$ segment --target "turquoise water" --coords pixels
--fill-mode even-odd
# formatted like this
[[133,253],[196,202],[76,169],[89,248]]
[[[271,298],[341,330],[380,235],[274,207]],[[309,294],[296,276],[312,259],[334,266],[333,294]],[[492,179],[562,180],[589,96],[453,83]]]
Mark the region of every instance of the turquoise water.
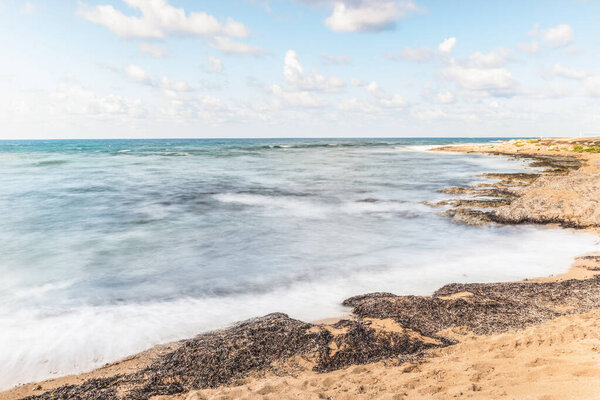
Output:
[[0,387],[62,374],[84,371],[159,343],[186,337],[245,318],[279,310],[309,321],[345,312],[339,304],[346,297],[372,291],[425,294],[451,281],[497,281],[543,275],[567,270],[572,257],[596,248],[594,237],[538,227],[468,227],[454,224],[420,202],[445,198],[437,189],[480,182],[475,173],[526,170],[524,162],[495,157],[425,152],[426,146],[477,141],[473,139],[273,139],[265,140],[178,140],[0,141],[0,252]]

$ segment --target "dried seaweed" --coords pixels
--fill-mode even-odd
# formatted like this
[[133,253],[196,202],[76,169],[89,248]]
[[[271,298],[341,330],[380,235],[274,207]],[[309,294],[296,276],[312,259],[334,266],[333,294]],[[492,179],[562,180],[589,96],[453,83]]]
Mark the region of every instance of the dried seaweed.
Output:
[[[430,297],[414,296],[400,296],[376,294],[353,297],[344,301],[345,305],[353,307],[353,313],[364,318],[392,318],[405,327],[431,336],[447,328],[464,327],[478,334],[491,334],[513,329],[519,329],[544,322],[562,315],[585,312],[600,307],[600,276],[585,280],[572,280],[541,283],[525,282],[482,284],[452,284],[444,286]],[[448,296],[459,293],[467,293],[468,295],[453,298]],[[566,306],[557,310],[556,305]]]

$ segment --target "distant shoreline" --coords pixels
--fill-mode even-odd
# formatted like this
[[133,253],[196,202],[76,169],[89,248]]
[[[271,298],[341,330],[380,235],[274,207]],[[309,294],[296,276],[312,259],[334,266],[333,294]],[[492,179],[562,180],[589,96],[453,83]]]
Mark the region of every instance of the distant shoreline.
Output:
[[[447,398],[468,391],[470,398],[520,398],[546,391],[559,394],[561,399],[588,399],[600,390],[600,368],[592,366],[598,358],[591,348],[600,344],[600,339],[594,331],[600,331],[600,254],[587,254],[578,258],[567,274],[521,282],[482,284],[447,284],[430,296],[396,296],[385,292],[352,297],[343,302],[354,310],[352,317],[310,324],[276,314],[243,322],[231,328],[200,335],[196,338],[159,346],[88,373],[19,386],[0,394],[0,399],[12,400],[31,396],[42,399],[90,399],[117,398],[146,399],[155,396],[165,399],[246,398],[405,398]],[[511,224],[533,223],[558,225],[596,234],[600,234],[600,214],[595,205],[600,196],[600,138],[577,138],[573,139],[517,139],[495,144],[443,147],[434,150],[468,152],[528,159],[547,170],[539,174],[487,174],[497,182],[478,187],[448,188],[444,192],[457,197],[434,205],[458,223],[481,225],[492,223]],[[577,384],[578,390],[560,389],[570,379]],[[538,365],[541,369],[539,382],[533,377]],[[588,331],[585,341],[579,336]]]

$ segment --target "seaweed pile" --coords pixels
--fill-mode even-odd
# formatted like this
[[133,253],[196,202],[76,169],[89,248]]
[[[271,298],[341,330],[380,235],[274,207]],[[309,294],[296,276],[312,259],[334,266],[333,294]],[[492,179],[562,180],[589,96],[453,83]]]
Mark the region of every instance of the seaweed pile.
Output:
[[313,370],[321,372],[329,371],[357,364],[362,364],[394,357],[417,356],[427,349],[452,344],[448,340],[434,341],[413,334],[409,331],[387,331],[375,328],[369,320],[356,321],[342,320],[328,329],[289,318],[286,314],[276,313],[243,322],[231,328],[200,335],[183,343],[179,348],[161,357],[148,367],[135,373],[98,379],[90,379],[79,385],[66,385],[25,399],[69,399],[92,400],[125,399],[139,400],[161,395],[171,395],[185,393],[195,389],[212,388],[233,383],[254,373],[274,372],[283,373],[287,361],[296,356],[302,356],[314,365]]
[[398,296],[387,293],[378,293],[358,296],[345,300],[344,304],[353,307],[353,312],[358,316],[364,318],[391,318],[404,327],[429,336],[439,336],[440,332],[450,328],[465,327],[469,331],[479,334],[494,334],[539,324],[564,315],[581,313],[600,308],[600,275],[586,280],[571,280],[552,282],[523,282],[476,284],[449,284],[439,289],[431,296]]

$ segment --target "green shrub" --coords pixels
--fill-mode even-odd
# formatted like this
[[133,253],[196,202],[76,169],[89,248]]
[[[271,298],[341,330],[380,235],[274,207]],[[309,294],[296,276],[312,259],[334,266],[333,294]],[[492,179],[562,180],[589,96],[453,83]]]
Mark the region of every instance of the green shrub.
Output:
[[591,146],[575,145],[572,149],[573,152],[581,153],[585,152],[590,153],[600,153],[600,147],[598,146]]

